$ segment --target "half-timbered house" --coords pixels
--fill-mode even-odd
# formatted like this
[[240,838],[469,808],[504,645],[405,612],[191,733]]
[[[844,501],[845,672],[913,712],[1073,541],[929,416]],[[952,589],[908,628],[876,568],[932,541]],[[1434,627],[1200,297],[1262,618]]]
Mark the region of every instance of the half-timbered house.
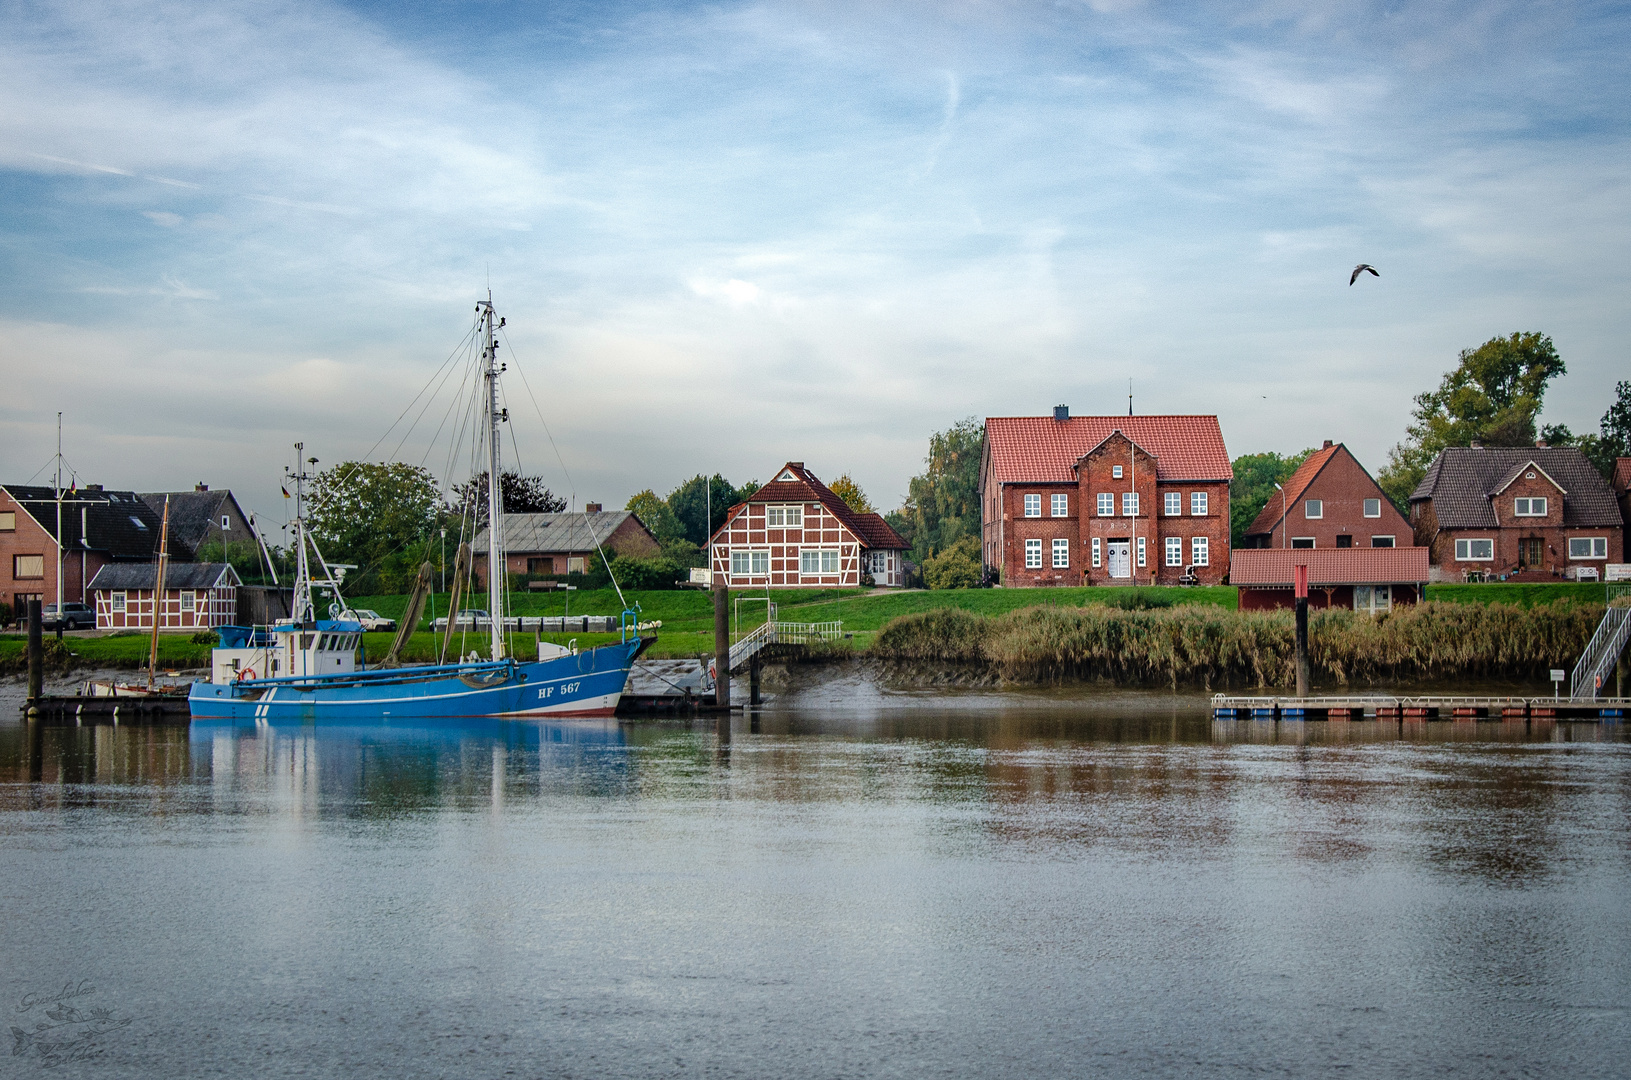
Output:
[[735,588],[803,588],[860,586],[866,579],[879,586],[903,586],[906,582],[906,542],[878,513],[856,513],[800,462],[786,462],[772,479],[744,502],[732,507],[712,539],[713,571]]
[[[224,563],[172,563],[166,567],[163,597],[159,605],[160,630],[202,630],[235,624],[237,615],[236,591],[241,582],[233,567]],[[112,564],[101,567],[91,583],[99,629],[153,629],[157,564]]]

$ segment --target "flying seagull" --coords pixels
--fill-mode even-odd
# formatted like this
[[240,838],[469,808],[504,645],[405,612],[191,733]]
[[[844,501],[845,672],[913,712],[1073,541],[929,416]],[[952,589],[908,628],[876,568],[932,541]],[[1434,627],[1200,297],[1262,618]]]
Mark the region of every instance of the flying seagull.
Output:
[[1352,286],[1362,272],[1367,272],[1374,276],[1380,277],[1378,273],[1373,267],[1368,264],[1359,264],[1354,269],[1350,278],[1350,286]]

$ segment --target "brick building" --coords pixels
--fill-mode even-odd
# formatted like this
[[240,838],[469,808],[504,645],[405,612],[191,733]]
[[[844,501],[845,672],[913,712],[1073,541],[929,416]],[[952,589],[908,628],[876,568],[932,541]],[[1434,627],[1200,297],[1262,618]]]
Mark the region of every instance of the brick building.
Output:
[[1612,487],[1576,448],[1527,447],[1449,448],[1439,454],[1410,498],[1411,518],[1416,544],[1431,548],[1434,580],[1460,581],[1475,576],[1525,580],[1600,577],[1612,554],[1624,552],[1624,521]]
[[[105,491],[99,484],[60,493],[51,488],[22,485],[0,485],[0,600],[18,611],[31,598],[54,604],[58,591],[57,570],[62,569],[61,595],[64,601],[89,603],[89,582],[102,567],[111,563],[148,562],[157,557],[161,527],[160,517],[133,491]],[[190,559],[190,551],[172,543],[171,554],[176,560]],[[56,539],[60,523],[62,541],[60,559]]]
[[1071,416],[1063,405],[1050,417],[993,417],[986,420],[980,484],[984,560],[1008,587],[1098,584],[1176,584],[1187,578],[1213,585],[1225,579],[1230,565],[1229,483],[1234,475],[1216,416]]
[[[597,543],[612,556],[649,557],[660,553],[660,544],[636,515],[629,511],[603,511],[598,503],[588,503],[584,512],[509,514],[502,515],[504,555],[508,573],[528,575],[563,575],[588,572],[599,559]],[[489,539],[486,528],[478,532],[471,546],[474,575],[485,586]]]
[[1326,440],[1322,448],[1310,456],[1272,497],[1243,536],[1243,548],[1301,548],[1401,547],[1413,545],[1413,529],[1345,445]]
[[727,513],[726,520],[712,538],[713,573],[722,575],[732,588],[799,588],[860,586],[865,574],[878,586],[905,585],[907,544],[877,513],[856,513],[800,462],[786,462],[772,480]]

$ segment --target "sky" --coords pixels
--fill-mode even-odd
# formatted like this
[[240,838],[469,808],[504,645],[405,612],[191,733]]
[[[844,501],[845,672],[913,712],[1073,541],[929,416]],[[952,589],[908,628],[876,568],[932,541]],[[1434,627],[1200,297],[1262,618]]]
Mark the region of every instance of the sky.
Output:
[[[1413,396],[1434,386],[1462,349],[1517,330],[1549,333],[1569,368],[1549,392],[1544,419],[1593,432],[1627,363],[1631,274],[1631,14],[1623,5],[1491,3],[808,2],[679,4],[0,2],[0,481],[43,482],[63,412],[63,455],[82,481],[145,491],[230,486],[248,508],[281,519],[280,481],[298,440],[324,466],[369,455],[427,465],[445,482],[463,481],[431,423],[391,427],[469,331],[474,304],[490,290],[527,388],[506,377],[515,463],[576,500],[621,506],[632,493],[716,471],[739,485],[799,459],[826,480],[849,472],[882,510],[898,507],[934,433],[968,416],[1126,412],[1157,413],[1217,413],[1231,456],[1344,441],[1374,473],[1403,433]],[[1381,273],[1348,285],[1360,261]]]

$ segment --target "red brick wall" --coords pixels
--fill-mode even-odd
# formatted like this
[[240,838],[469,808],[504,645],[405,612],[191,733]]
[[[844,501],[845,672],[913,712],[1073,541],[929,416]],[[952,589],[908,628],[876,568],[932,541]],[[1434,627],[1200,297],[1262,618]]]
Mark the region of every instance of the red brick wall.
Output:
[[[18,595],[40,594],[47,605],[56,602],[56,547],[52,531],[35,522],[25,510],[0,490],[0,514],[15,513],[16,528],[11,531],[0,531],[0,601],[15,607]],[[70,550],[63,560],[63,601],[89,602],[85,586],[107,560],[97,553]],[[13,575],[16,555],[40,555],[44,564],[44,577],[18,580]],[[64,515],[74,512],[70,507],[64,506]],[[54,516],[49,524],[54,528]]]
[[[1343,448],[1335,453],[1300,497],[1287,505],[1283,532],[1278,514],[1264,547],[1290,546],[1289,538],[1312,537],[1316,548],[1335,548],[1341,535],[1352,537],[1351,546],[1368,548],[1374,535],[1392,535],[1396,546],[1413,546],[1413,529],[1351,454]],[[1365,499],[1377,499],[1380,504],[1380,518],[1365,518],[1363,504]],[[1318,519],[1306,518],[1306,502],[1312,498],[1322,503],[1323,516]],[[1278,491],[1268,504],[1278,511]]]
[[[1281,588],[1242,587],[1239,593],[1239,609],[1244,610],[1270,610],[1295,608],[1294,590],[1288,586]],[[1315,587],[1310,590],[1309,609],[1335,608],[1340,609],[1353,609],[1353,586],[1338,586],[1330,589]],[[1391,601],[1394,606],[1416,603],[1419,599],[1416,584],[1392,584],[1391,589]]]
[[[1440,567],[1446,580],[1460,580],[1467,570],[1499,575],[1518,571],[1523,540],[1541,541],[1540,565],[1524,565],[1523,570],[1562,576],[1570,567],[1594,567],[1601,573],[1605,563],[1618,560],[1617,554],[1624,551],[1624,528],[1564,528],[1563,523],[1563,497],[1555,485],[1537,471],[1533,480],[1523,475],[1490,501],[1499,525],[1495,528],[1467,529],[1436,531],[1436,519],[1429,501],[1420,505],[1415,526],[1419,541],[1431,539],[1433,565]],[[1455,559],[1456,539],[1492,539],[1495,558],[1487,561]],[[1606,558],[1570,559],[1568,549],[1569,538],[1602,537],[1606,539]],[[1547,513],[1542,517],[1516,515],[1514,507],[1516,498],[1547,498]]]

